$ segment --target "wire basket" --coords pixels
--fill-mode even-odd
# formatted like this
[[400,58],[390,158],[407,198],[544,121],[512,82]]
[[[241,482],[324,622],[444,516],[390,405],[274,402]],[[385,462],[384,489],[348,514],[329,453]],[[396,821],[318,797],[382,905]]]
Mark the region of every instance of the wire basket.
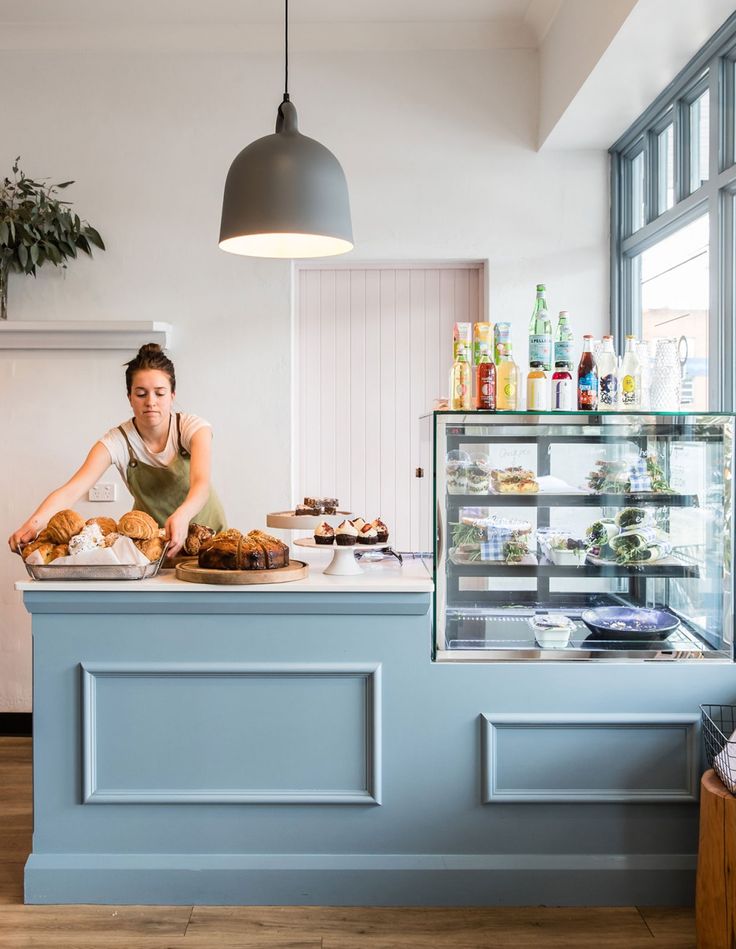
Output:
[[736,705],[714,705],[706,704],[701,706],[702,729],[708,763],[716,772],[722,782],[731,793],[736,793],[736,713]]

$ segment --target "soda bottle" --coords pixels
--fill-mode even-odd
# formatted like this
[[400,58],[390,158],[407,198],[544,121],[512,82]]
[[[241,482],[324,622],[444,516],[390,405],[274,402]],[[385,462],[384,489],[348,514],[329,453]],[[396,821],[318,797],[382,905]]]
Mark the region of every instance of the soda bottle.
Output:
[[552,378],[552,409],[555,411],[574,411],[575,407],[575,388],[572,376],[565,362],[561,361],[556,363],[556,368]]
[[477,322],[473,324],[473,362],[476,367],[480,364],[482,354],[487,354],[490,358],[490,354],[492,343],[492,324],[488,322]]
[[545,298],[545,285],[538,284],[535,304],[529,328],[529,362],[530,366],[535,362],[539,362],[545,371],[550,371],[552,363],[552,329]]
[[622,362],[619,377],[619,404],[622,409],[638,410],[641,406],[641,368],[636,349],[636,338],[632,335],[627,335],[625,351]]
[[508,341],[506,353],[502,355],[497,370],[497,384],[496,405],[498,410],[516,410],[518,405],[519,369],[513,359],[512,346]]
[[554,364],[556,368],[563,365],[569,370],[573,370],[572,352],[574,336],[569,321],[569,312],[562,309],[559,313],[558,323],[554,343]]
[[527,411],[549,411],[549,390],[547,376],[543,369],[541,362],[533,362],[527,378]]
[[613,336],[605,335],[602,341],[602,347],[598,362],[599,390],[599,408],[607,410],[616,410],[618,398],[617,362],[613,342]]
[[583,350],[578,368],[578,382],[577,387],[578,393],[577,402],[579,410],[596,410],[598,406],[598,370],[592,350],[592,335],[584,335],[583,340]]
[[471,368],[467,358],[467,350],[459,346],[456,351],[456,357],[450,372],[450,410],[468,411],[472,408],[471,387]]
[[477,410],[496,411],[496,367],[488,354],[484,352],[479,357],[480,361],[476,367],[476,387],[475,406]]

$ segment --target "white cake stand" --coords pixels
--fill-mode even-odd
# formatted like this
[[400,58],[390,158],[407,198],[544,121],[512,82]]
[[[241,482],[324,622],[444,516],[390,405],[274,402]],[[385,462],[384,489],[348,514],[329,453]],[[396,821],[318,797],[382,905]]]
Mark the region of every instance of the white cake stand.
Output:
[[326,522],[331,526],[336,528],[344,520],[350,520],[355,516],[349,511],[339,511],[333,515],[324,514],[318,515],[295,515],[293,511],[275,512],[267,514],[266,523],[268,527],[279,528],[285,530],[308,530],[312,531],[321,524]]
[[360,544],[342,546],[335,543],[331,545],[317,544],[312,536],[308,538],[299,538],[293,541],[294,545],[312,549],[316,549],[333,552],[333,559],[324,571],[325,575],[346,576],[357,575],[364,572],[356,560],[354,555],[356,551],[364,552],[371,551],[381,551],[388,548],[389,544],[376,544],[370,545]]

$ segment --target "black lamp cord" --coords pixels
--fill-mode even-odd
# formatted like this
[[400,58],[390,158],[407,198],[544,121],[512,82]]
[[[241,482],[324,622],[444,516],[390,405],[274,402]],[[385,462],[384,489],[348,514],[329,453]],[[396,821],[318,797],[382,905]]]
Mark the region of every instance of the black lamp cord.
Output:
[[288,86],[288,0],[285,0],[285,40],[284,44],[285,48],[285,78],[284,101],[289,101]]

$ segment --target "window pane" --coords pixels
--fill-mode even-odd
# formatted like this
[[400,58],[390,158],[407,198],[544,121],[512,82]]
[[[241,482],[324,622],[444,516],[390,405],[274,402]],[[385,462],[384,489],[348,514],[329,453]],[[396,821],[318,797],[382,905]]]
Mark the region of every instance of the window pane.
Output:
[[658,214],[674,206],[674,142],[673,125],[669,124],[657,137],[658,159]]
[[644,200],[645,192],[645,170],[644,151],[640,153],[630,160],[631,198],[631,229],[632,233],[641,228],[645,222]]
[[709,267],[708,218],[706,214],[642,253],[640,257],[641,327],[642,338],[648,340],[650,358],[655,356],[657,347],[656,340],[663,338],[678,339],[681,362],[681,405],[700,410],[708,410],[708,345]]
[[690,191],[696,191],[708,178],[709,152],[709,93],[707,89],[703,94],[690,105]]

